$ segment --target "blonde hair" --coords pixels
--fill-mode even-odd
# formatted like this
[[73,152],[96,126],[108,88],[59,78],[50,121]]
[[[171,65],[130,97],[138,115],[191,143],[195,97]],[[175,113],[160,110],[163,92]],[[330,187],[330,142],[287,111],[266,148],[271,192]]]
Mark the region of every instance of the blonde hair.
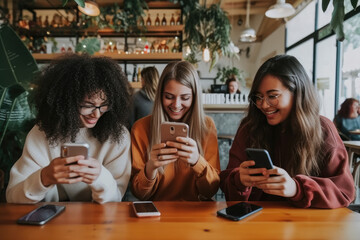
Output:
[[154,67],[146,67],[148,68],[144,68],[141,72],[141,78],[143,79],[144,83],[143,89],[145,92],[148,98],[152,101],[154,101],[158,84],[159,80],[159,74],[156,68]]
[[203,138],[207,132],[205,120],[205,115],[203,110],[201,90],[198,78],[198,75],[195,69],[189,62],[184,61],[170,62],[165,68],[162,73],[159,81],[158,90],[155,97],[152,116],[150,124],[151,126],[148,153],[150,153],[152,146],[160,143],[160,124],[165,121],[170,121],[170,120],[163,108],[162,101],[163,92],[166,85],[170,80],[174,80],[192,90],[193,100],[190,109],[181,120],[189,125],[189,137],[195,140],[199,149],[200,154],[203,155],[202,142]]

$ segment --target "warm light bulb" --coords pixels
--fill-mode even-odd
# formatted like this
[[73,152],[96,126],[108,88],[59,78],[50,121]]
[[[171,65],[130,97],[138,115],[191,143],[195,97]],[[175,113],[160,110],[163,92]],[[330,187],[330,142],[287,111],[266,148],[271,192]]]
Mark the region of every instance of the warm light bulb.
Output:
[[205,62],[209,62],[210,60],[210,52],[208,47],[206,45],[206,48],[204,48],[203,53],[203,61]]
[[187,46],[186,49],[186,56],[190,55],[191,54],[191,50],[189,46]]

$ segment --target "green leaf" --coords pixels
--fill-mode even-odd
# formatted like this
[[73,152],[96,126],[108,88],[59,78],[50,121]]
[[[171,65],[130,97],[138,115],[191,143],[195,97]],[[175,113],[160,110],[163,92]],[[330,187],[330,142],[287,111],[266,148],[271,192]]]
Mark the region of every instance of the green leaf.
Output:
[[322,0],[322,11],[325,12],[330,2],[330,0]]
[[65,7],[68,2],[68,0],[62,0],[62,6]]
[[351,3],[354,9],[356,9],[358,2],[358,0],[351,0]]
[[[85,6],[85,0],[74,0],[78,5],[84,8]],[[63,1],[64,1],[65,0],[63,0]]]
[[94,53],[99,51],[100,49],[100,41],[98,38],[92,37],[90,37],[83,40],[76,45],[75,50],[77,52],[81,52],[79,53],[85,52],[89,54],[89,55],[93,55]]
[[330,23],[331,28],[333,29],[336,35],[337,40],[342,41],[345,39],[345,35],[343,29],[343,25],[345,13],[344,0],[334,0],[333,3],[334,9],[332,15],[332,17]]

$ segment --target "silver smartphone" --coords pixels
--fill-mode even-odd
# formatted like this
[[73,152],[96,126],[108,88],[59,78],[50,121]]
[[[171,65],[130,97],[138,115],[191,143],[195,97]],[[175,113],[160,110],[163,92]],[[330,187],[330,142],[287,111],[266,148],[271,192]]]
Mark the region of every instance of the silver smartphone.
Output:
[[161,124],[161,143],[165,143],[168,141],[176,142],[176,137],[188,137],[188,133],[189,129],[188,125],[186,123],[178,122],[164,122],[162,123]]
[[136,201],[132,203],[134,211],[137,217],[144,217],[159,216],[161,215],[159,211],[157,209],[152,201]]
[[39,225],[43,225],[52,219],[63,211],[64,211],[65,207],[66,206],[48,204],[39,207],[27,214],[17,220],[17,223],[20,224]]
[[61,147],[61,157],[65,158],[66,157],[71,157],[80,155],[84,156],[85,160],[86,159],[90,156],[88,156],[89,146],[87,143],[64,143]]

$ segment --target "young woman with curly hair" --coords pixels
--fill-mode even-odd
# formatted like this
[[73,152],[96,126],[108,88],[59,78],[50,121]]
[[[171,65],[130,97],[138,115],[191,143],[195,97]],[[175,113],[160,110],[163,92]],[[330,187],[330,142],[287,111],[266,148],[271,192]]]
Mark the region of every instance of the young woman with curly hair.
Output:
[[[220,173],[221,188],[225,194],[227,200],[258,201],[288,201],[299,207],[330,208],[335,208],[349,205],[354,198],[354,183],[349,167],[347,152],[341,140],[333,123],[328,119],[319,115],[319,104],[316,92],[304,68],[294,56],[280,55],[267,60],[259,69],[256,75],[250,92],[248,114],[242,121],[230,150],[228,168]],[[269,151],[275,168],[268,170],[264,168],[248,168],[255,165],[254,159],[247,159],[245,148],[263,148]],[[262,174],[255,177],[254,174]]]
[[[129,87],[126,77],[117,63],[108,58],[71,54],[55,60],[47,67],[43,71],[38,80],[38,84],[34,91],[34,101],[37,112],[36,124],[29,133],[26,140],[22,155],[11,170],[9,183],[6,194],[8,202],[19,203],[35,203],[41,201],[95,201],[101,203],[112,201],[121,201],[129,181],[131,169],[130,136],[125,126],[128,121],[128,109],[130,100]],[[82,156],[60,158],[61,144],[68,143],[89,143],[89,156],[87,160]]]
[[[132,191],[136,197],[142,200],[179,200],[196,201],[210,199],[218,190],[220,178],[219,177],[220,167],[216,128],[212,119],[204,115],[201,96],[201,89],[196,70],[189,62],[183,61],[168,63],[161,75],[158,89],[156,93],[152,115],[142,118],[134,124],[131,131],[133,164],[132,173]],[[189,137],[177,137],[175,142],[171,141],[161,143],[160,125],[165,121],[184,122],[189,126]]]

